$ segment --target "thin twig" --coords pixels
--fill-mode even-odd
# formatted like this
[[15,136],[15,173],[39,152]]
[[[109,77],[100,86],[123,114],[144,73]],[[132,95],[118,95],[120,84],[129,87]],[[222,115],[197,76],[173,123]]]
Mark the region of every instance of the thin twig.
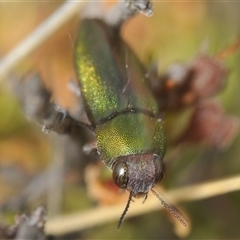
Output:
[[68,21],[74,16],[78,14],[83,7],[86,1],[76,1],[68,0],[58,9],[45,21],[36,29],[28,36],[13,49],[13,50],[0,60],[0,81],[4,79],[7,75],[10,70],[19,63],[34,50],[51,36],[59,29],[60,29],[62,25]]
[[[86,211],[74,214],[70,214],[65,216],[60,216],[55,218],[49,219],[45,226],[45,230],[47,234],[59,235],[81,230],[95,226],[104,224],[118,219],[122,212],[125,207],[125,203],[119,205],[100,207],[96,208]],[[184,202],[198,200],[224,194],[235,191],[240,190],[240,175],[234,177],[228,178],[221,180],[194,185],[189,186],[171,190],[163,194],[172,202]],[[148,202],[147,200],[143,207],[142,201],[135,201],[128,213],[126,218],[139,215],[158,209],[162,209],[163,207],[156,199],[153,195],[148,197]]]

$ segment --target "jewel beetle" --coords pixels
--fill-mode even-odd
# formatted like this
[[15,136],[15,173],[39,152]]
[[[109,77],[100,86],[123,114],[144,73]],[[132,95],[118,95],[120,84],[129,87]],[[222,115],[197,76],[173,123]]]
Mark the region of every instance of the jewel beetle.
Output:
[[156,193],[152,188],[163,178],[165,170],[163,160],[166,149],[166,138],[163,127],[162,121],[159,117],[158,108],[157,104],[151,92],[145,75],[146,71],[145,69],[128,45],[121,39],[119,31],[115,31],[102,21],[93,19],[84,19],[81,24],[76,43],[75,64],[85,110],[96,136],[97,151],[101,159],[106,166],[112,170],[113,179],[115,183],[119,188],[128,190],[130,193],[128,202],[124,211],[119,221],[119,228],[129,207],[132,197],[145,196],[145,200],[150,189],[159,198],[163,205],[181,221],[183,221],[179,215],[170,208]]

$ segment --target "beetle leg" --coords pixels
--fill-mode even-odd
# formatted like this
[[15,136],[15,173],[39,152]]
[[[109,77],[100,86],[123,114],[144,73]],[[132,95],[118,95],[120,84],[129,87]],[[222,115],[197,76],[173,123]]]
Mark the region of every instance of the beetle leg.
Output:
[[79,85],[74,81],[70,80],[67,84],[68,88],[76,97],[80,97],[81,95],[81,93]]
[[[77,82],[70,80],[67,85],[68,85],[68,89],[72,92],[77,99],[76,103],[77,102],[78,103],[77,106],[72,107],[69,112],[69,116],[70,116],[78,122],[79,122],[79,125],[86,126],[89,128],[90,125],[91,125],[89,121],[85,110],[84,107],[83,101],[81,97],[81,93],[79,84]],[[89,126],[87,126],[88,124]]]
[[97,144],[95,140],[94,142],[92,142],[88,143],[83,146],[83,152],[87,155],[98,155],[97,150]]

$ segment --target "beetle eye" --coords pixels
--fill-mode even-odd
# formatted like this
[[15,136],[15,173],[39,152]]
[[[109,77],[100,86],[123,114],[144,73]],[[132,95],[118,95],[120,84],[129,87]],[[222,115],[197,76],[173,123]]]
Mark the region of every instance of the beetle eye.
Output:
[[113,167],[113,179],[115,183],[119,188],[126,189],[128,182],[128,173],[127,164],[124,162],[118,162],[120,163],[116,163]]
[[160,157],[156,155],[154,155],[154,160],[155,170],[156,168],[155,173],[156,174],[155,183],[156,183],[162,180],[163,177],[165,173],[165,167],[163,162],[161,158],[160,160]]

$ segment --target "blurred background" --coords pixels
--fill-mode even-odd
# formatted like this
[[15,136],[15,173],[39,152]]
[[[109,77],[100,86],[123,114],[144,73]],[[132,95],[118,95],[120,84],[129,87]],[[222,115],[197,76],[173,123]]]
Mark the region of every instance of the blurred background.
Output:
[[[30,213],[36,206],[43,205],[47,207],[49,216],[78,212],[98,206],[118,203],[127,199],[111,185],[111,174],[95,159],[86,159],[81,150],[83,142],[90,137],[83,129],[83,141],[77,142],[65,135],[61,136],[53,133],[47,135],[42,133],[40,125],[26,119],[22,111],[22,107],[12,88],[12,78],[21,80],[29,71],[39,71],[47,89],[52,92],[52,97],[60,106],[70,110],[79,104],[67,86],[67,81],[76,79],[73,60],[74,44],[80,19],[75,17],[15,68],[10,77],[0,84],[0,110],[1,114],[0,125],[0,220],[9,225],[13,224],[15,214]],[[162,2],[154,2],[154,15],[149,18],[139,14],[124,25],[122,35],[143,62],[148,66],[154,61],[159,68],[159,74],[163,74],[171,63],[178,62],[190,63],[203,50],[208,56],[214,56],[235,43],[239,39],[240,25],[240,3],[228,1],[223,2],[187,1],[166,1]],[[126,219],[120,231],[116,231],[117,221],[88,229],[64,237],[68,239],[177,239],[182,237],[186,239],[231,239],[240,237],[240,230],[238,226],[240,219],[239,212],[240,192],[235,192],[207,199],[179,204],[181,209],[189,220],[188,233],[182,234],[175,231],[172,222],[164,211],[153,211],[137,217]],[[213,180],[218,180],[240,174],[240,138],[237,126],[226,144],[215,146],[204,144],[185,143],[179,146],[170,145],[166,155],[167,172],[162,185],[165,190]],[[61,5],[61,1],[53,2],[10,2],[0,2],[0,58],[4,56],[56,10]],[[226,115],[238,121],[240,114],[240,66],[240,52],[237,48],[221,60],[228,72],[227,78],[223,88],[211,100],[218,102]],[[190,109],[166,113],[165,121],[170,144],[187,126]],[[100,176],[106,184],[100,184],[96,170],[101,172]],[[85,168],[88,162],[93,164]],[[57,239],[64,239],[63,235]]]

